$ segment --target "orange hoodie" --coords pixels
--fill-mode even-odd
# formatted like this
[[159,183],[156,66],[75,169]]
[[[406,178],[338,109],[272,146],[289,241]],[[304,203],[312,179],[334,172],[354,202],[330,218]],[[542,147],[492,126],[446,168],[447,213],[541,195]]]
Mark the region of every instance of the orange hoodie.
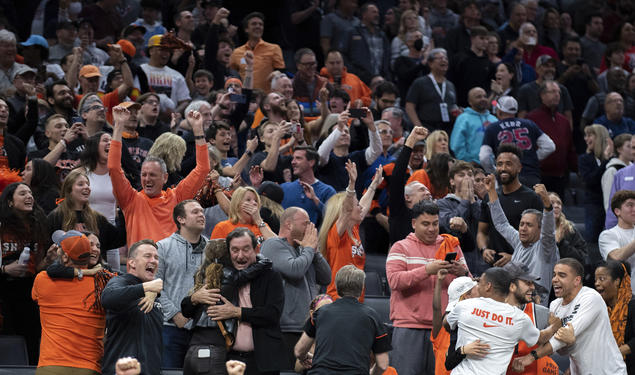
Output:
[[[371,104],[371,91],[365,83],[354,74],[348,72],[344,66],[342,74],[341,86],[349,95],[352,103],[357,99],[361,99],[365,107],[369,107]],[[333,83],[334,79],[324,66],[320,71],[320,75],[328,79],[329,82]]]
[[109,152],[108,167],[112,182],[114,195],[119,205],[123,211],[126,223],[127,237],[127,242],[129,246],[142,239],[151,239],[156,242],[169,236],[175,232],[177,228],[173,220],[173,209],[180,202],[187,199],[192,199],[203,184],[206,176],[210,172],[208,150],[206,145],[196,145],[196,167],[174,189],[169,188],[156,197],[148,197],[144,191],[136,191],[127,180],[121,167],[121,151],[122,145],[121,141],[112,140]]

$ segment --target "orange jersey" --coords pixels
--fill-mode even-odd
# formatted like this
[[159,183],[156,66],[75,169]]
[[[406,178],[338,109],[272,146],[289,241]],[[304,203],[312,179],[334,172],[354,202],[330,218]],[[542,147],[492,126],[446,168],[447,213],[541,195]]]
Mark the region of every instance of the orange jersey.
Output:
[[[339,298],[335,285],[335,277],[338,271],[344,266],[351,264],[355,265],[359,269],[364,270],[365,262],[365,253],[359,235],[359,225],[353,226],[352,233],[354,240],[346,231],[339,237],[336,222],[329,230],[324,255],[331,268],[332,276],[331,282],[327,288],[327,292],[334,300]],[[363,301],[363,293],[359,301]]]
[[441,328],[436,338],[433,337],[431,332],[430,339],[433,344],[433,350],[435,358],[435,375],[449,375],[451,371],[447,371],[445,366],[445,362],[448,350],[450,346],[451,339],[450,335],[444,327]]
[[254,224],[247,224],[238,222],[234,224],[230,220],[226,220],[216,224],[211,234],[210,239],[225,239],[230,232],[239,227],[243,227],[248,229],[257,237],[258,245],[257,252],[259,252],[261,243],[264,242],[264,238],[258,226]]

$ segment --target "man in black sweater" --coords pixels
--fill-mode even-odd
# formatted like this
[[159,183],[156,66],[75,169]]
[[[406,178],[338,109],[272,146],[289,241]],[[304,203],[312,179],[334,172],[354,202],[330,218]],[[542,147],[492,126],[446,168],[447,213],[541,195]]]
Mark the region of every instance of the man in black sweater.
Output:
[[114,278],[109,281],[101,296],[102,305],[106,312],[106,332],[104,356],[102,366],[102,375],[115,375],[115,366],[118,359],[124,357],[135,357],[141,362],[141,374],[152,375],[161,373],[162,351],[162,335],[163,313],[159,303],[155,304],[154,300],[163,287],[163,281],[159,279],[154,279],[159,260],[157,246],[152,240],[141,240],[130,247],[127,263],[127,269],[128,273]]

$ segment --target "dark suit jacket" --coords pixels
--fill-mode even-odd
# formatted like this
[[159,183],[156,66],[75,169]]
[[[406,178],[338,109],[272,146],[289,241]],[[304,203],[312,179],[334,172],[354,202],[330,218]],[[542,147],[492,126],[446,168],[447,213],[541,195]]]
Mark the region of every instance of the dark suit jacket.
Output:
[[[360,25],[353,28],[351,31],[346,44],[342,51],[345,53],[345,61],[349,72],[356,75],[368,85],[373,76],[371,72],[373,69],[371,61],[371,55],[367,40],[364,38],[363,25]],[[377,29],[376,32],[378,32],[383,40],[383,50],[382,69],[379,73],[387,80],[391,80],[390,61],[390,44],[385,34],[382,30]]]
[[272,270],[268,270],[252,281],[250,285],[250,297],[253,308],[242,308],[242,321],[250,323],[252,327],[255,359],[260,372],[275,371],[281,370],[286,358],[284,353],[280,323],[280,319],[284,303],[284,293],[282,279],[279,273]]

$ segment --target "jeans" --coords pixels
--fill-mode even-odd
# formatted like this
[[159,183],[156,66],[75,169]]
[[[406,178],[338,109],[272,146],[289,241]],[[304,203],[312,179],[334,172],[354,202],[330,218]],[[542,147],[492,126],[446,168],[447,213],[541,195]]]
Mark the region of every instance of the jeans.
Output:
[[189,343],[191,338],[191,333],[190,331],[173,326],[164,325],[162,333],[163,339],[163,349],[162,368],[172,368],[179,369],[183,367],[185,356],[189,347]]

